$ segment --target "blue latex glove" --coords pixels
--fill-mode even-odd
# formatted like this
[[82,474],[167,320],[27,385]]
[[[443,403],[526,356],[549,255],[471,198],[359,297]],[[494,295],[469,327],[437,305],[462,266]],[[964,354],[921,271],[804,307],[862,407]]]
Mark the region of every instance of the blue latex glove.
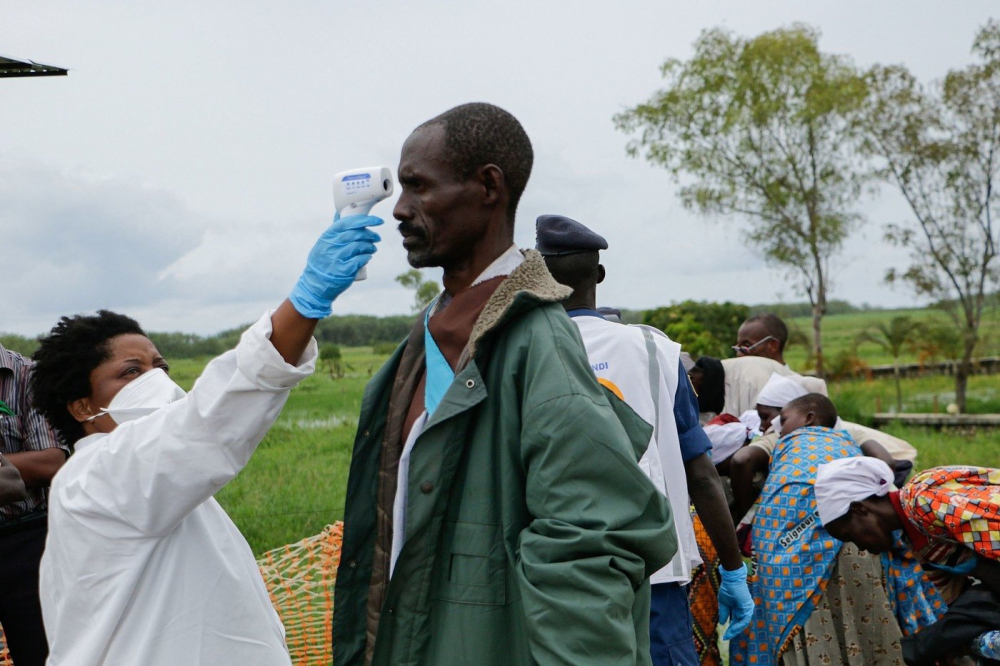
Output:
[[366,228],[383,224],[383,220],[377,217],[355,215],[340,219],[339,214],[334,219],[334,223],[321,235],[310,252],[305,269],[292,291],[289,299],[297,311],[306,318],[321,319],[331,314],[333,301],[353,283],[359,270],[368,263],[376,250],[375,243],[382,239],[378,234]]
[[966,576],[971,575],[978,565],[978,557],[974,555],[970,559],[957,566],[950,566],[942,564],[928,563],[921,562],[921,564],[936,569],[941,570],[956,575],[962,575]]
[[736,637],[748,627],[752,619],[755,606],[747,584],[747,569],[744,563],[739,569],[731,571],[726,570],[720,565],[721,583],[718,595],[719,609],[719,620],[722,625],[731,619],[731,623],[722,639],[730,640]]

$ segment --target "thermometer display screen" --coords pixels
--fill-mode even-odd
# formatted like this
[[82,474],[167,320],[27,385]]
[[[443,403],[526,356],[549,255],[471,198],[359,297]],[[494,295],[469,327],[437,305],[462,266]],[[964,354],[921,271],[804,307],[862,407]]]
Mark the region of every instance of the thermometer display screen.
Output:
[[372,179],[371,174],[367,173],[361,174],[354,174],[342,177],[342,181],[344,193],[349,195],[355,193],[367,191],[371,184]]

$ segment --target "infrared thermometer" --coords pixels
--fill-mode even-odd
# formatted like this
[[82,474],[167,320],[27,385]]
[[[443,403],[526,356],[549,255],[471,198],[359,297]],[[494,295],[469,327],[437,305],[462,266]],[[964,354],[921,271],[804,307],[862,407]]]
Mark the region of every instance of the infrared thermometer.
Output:
[[[335,207],[341,219],[356,215],[368,215],[376,204],[392,195],[394,187],[391,171],[386,167],[369,167],[340,172],[334,176],[333,194]],[[367,279],[367,267],[362,267],[354,280],[359,281]]]

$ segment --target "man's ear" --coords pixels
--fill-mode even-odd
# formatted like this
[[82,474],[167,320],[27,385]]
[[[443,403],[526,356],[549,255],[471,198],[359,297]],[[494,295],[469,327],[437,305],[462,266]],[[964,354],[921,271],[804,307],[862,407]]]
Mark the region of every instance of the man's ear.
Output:
[[487,205],[495,205],[500,202],[501,198],[506,191],[505,177],[501,169],[492,163],[479,168],[478,175],[479,179],[483,187],[483,203]]
[[602,264],[599,264],[597,271],[597,283],[599,284],[603,282],[606,276],[606,271]]
[[808,427],[817,425],[818,421],[817,416],[815,412],[810,411],[806,413],[804,426]]
[[97,413],[94,409],[93,403],[89,397],[84,397],[67,403],[67,408],[73,418],[78,422],[83,422],[90,417]]

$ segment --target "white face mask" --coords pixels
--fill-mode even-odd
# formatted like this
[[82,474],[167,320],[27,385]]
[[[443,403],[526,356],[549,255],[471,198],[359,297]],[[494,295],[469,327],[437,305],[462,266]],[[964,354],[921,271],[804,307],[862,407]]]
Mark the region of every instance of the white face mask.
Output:
[[119,425],[145,416],[187,395],[160,367],[143,374],[122,388],[113,398],[107,408],[102,408],[100,413],[85,420],[90,421],[107,414]]
[[780,414],[772,419],[770,432],[773,432],[781,435],[781,419]]

